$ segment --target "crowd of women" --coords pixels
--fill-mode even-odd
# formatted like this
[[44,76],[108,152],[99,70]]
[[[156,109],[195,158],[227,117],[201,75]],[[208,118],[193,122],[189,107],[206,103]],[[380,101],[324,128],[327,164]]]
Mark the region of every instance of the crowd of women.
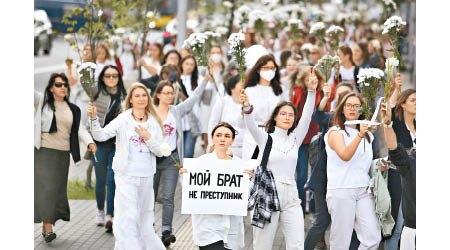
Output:
[[[262,167],[245,172],[270,186],[261,195],[271,215],[267,219],[259,209],[252,210],[248,219],[253,221],[253,249],[271,249],[278,227],[283,231],[287,249],[326,249],[324,235],[330,225],[330,249],[377,249],[383,240],[384,249],[415,249],[415,135],[416,95],[414,89],[402,90],[402,76],[398,73],[393,81],[391,95],[384,103],[378,119],[383,125],[370,127],[366,124],[345,125],[346,121],[364,120],[360,109],[365,100],[361,96],[357,74],[361,68],[372,67],[384,70],[384,60],[390,55],[377,36],[363,32],[342,41],[337,53],[342,63],[334,68],[328,80],[313,67],[326,52],[313,37],[309,35],[290,43],[283,31],[274,39],[267,41],[255,34],[255,29],[247,28],[244,43],[247,49],[245,82],[241,82],[236,63],[226,56],[227,47],[220,45],[212,46],[209,52],[209,71],[197,65],[196,58],[186,49],[164,51],[166,46],[158,43],[146,43],[142,54],[129,39],[124,39],[119,53],[112,58],[108,44],[101,44],[93,50],[89,44],[83,47],[82,62],[96,63],[96,83],[93,89],[94,102],[89,102],[88,90],[82,86],[74,64],[67,63],[67,73],[52,74],[44,93],[35,93],[35,196],[34,223],[43,223],[42,235],[47,243],[57,238],[52,226],[58,219],[70,221],[70,210],[66,191],[70,156],[76,164],[84,157],[94,168],[96,177],[95,194],[98,210],[94,222],[115,235],[115,249],[163,249],[176,241],[172,226],[175,194],[179,176],[188,170],[176,167],[176,163],[195,156],[222,160],[257,159]],[[193,215],[192,219],[194,243],[201,249],[238,249],[244,246],[243,217],[220,215]],[[154,202],[163,203],[161,241],[154,230]],[[371,193],[375,167],[385,179],[384,193],[381,187]],[[314,221],[305,238],[304,213],[314,213]],[[375,194],[391,200],[380,216],[378,200]],[[163,141],[170,146],[172,157],[164,157],[159,149]]]

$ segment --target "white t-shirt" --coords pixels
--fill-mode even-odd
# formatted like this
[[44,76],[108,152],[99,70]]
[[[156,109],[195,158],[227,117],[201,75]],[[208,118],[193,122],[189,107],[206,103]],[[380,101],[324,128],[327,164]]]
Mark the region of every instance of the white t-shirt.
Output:
[[153,171],[151,161],[151,153],[148,147],[143,139],[136,133],[135,128],[139,125],[149,130],[150,124],[148,120],[145,122],[139,123],[133,119],[133,123],[127,128],[128,132],[127,133],[129,144],[129,150],[128,161],[129,167],[126,168],[126,175],[130,176],[147,177],[153,175]]
[[[354,74],[355,66],[350,67],[352,68],[346,69],[341,65],[339,71],[342,77],[342,81],[345,82],[351,82],[353,86],[355,85],[356,81],[354,78]],[[335,76],[334,68],[333,67],[330,79],[328,81],[329,83],[333,83],[333,76]]]
[[169,144],[171,151],[175,150],[176,148],[176,120],[174,116],[173,116],[171,112],[168,112],[168,116],[167,116],[166,120],[163,121],[164,133],[163,141]]
[[[345,146],[349,145],[357,135],[359,131],[350,127],[346,126],[346,131],[341,130],[336,126],[334,126],[326,133],[324,138],[326,146],[327,160],[327,189],[355,188],[368,187],[370,180],[369,172],[372,161],[373,155],[372,149],[373,137],[372,133],[368,132],[371,140],[371,144],[364,138],[360,143],[353,157],[348,161],[343,161],[329,145],[328,140],[329,133],[335,130],[343,134]],[[365,142],[365,150],[364,147],[364,140]]]

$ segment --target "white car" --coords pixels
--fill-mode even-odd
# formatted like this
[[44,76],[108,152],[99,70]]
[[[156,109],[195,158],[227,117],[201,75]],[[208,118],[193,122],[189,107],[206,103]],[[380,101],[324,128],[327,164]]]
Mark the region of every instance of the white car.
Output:
[[48,55],[52,46],[52,38],[51,40],[52,32],[52,26],[49,18],[47,14],[44,10],[35,10],[34,13],[34,55],[38,55],[40,49],[43,49],[44,55]]

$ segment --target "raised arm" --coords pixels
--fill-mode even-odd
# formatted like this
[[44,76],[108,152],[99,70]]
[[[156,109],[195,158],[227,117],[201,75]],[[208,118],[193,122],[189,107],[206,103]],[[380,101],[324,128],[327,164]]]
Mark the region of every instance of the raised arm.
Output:
[[343,161],[349,161],[354,155],[361,141],[365,135],[368,131],[368,125],[366,124],[360,124],[360,131],[356,137],[346,146],[344,141],[344,137],[343,136],[339,131],[335,130],[330,131],[328,135],[328,143],[330,146],[337,154]]
[[316,90],[318,86],[318,80],[314,70],[312,69],[305,84],[308,90],[308,94],[304,106],[300,121],[294,131],[298,143],[302,143],[308,131],[312,116],[314,108],[315,102]]
[[[263,148],[265,144],[267,138],[267,133],[262,132],[257,126],[255,122],[255,119],[252,114],[253,108],[250,104],[247,96],[244,89],[241,90],[240,99],[241,103],[243,103],[244,107],[244,120],[247,128],[250,133],[260,148]],[[241,114],[237,114],[235,115],[239,115]]]
[[88,110],[88,114],[91,119],[93,119],[92,122],[92,131],[91,131],[93,138],[97,141],[105,141],[111,138],[116,136],[118,134],[119,128],[123,119],[124,114],[120,115],[114,119],[103,128],[101,126],[96,115],[96,107],[91,103],[89,103]]
[[174,107],[175,112],[176,112],[182,116],[191,110],[192,110],[193,107],[195,103],[197,103],[200,99],[205,89],[207,82],[206,84],[205,79],[195,90],[192,94],[192,95],[188,97],[185,101],[175,106]]

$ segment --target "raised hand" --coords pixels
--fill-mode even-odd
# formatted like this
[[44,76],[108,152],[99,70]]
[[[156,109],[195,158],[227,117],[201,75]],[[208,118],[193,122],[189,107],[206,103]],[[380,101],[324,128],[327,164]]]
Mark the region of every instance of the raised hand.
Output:
[[88,110],[88,114],[91,118],[95,118],[96,116],[96,111],[97,113],[96,106],[91,102],[89,102],[87,112]]
[[395,78],[394,81],[395,88],[400,91],[401,91],[402,85],[403,85],[403,81],[400,73],[398,73]]
[[368,131],[368,124],[360,124],[360,130],[359,135],[362,137],[364,137]]
[[239,97],[240,101],[240,103],[244,105],[244,107],[246,107],[250,106],[249,100],[247,95],[246,94],[244,89],[241,89],[241,92]]
[[381,105],[381,116],[383,121],[387,126],[392,120],[392,110],[391,110],[389,101],[384,100],[382,104]]
[[315,73],[315,70],[311,68],[310,75],[309,73],[308,81],[306,81],[306,86],[308,89],[308,91],[315,91],[318,85],[318,81],[317,77]]
[[329,98],[330,98],[331,92],[331,87],[326,83],[325,83],[322,89],[323,93],[324,93],[324,97]]

